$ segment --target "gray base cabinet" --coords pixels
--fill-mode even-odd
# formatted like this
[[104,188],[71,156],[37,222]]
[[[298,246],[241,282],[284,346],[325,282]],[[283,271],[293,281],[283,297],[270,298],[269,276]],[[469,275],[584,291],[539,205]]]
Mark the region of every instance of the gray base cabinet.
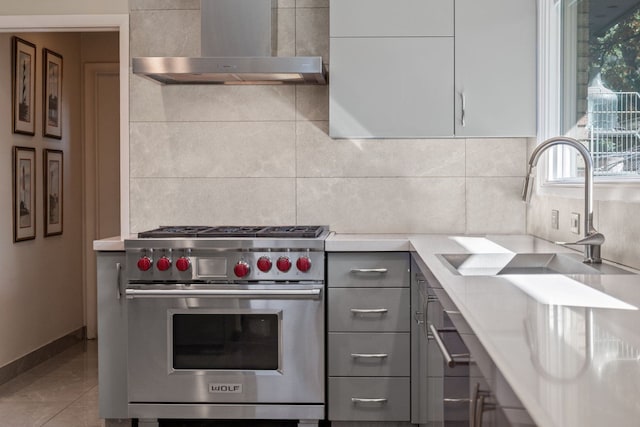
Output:
[[125,252],[97,252],[97,291],[98,325],[99,404],[99,417],[107,419],[107,425],[128,425],[128,421],[117,422],[117,419],[128,419],[127,384],[127,319],[126,298],[119,294],[122,273],[121,269],[125,264]]
[[357,421],[394,422],[409,421],[411,408],[410,363],[411,359],[409,265],[409,253],[387,253],[329,253],[327,266],[328,304],[328,418],[332,421]]
[[[421,354],[412,367],[413,407],[423,409],[412,411],[412,423],[425,423],[429,426],[467,425],[487,427],[535,426],[527,411],[508,384],[465,319],[437,280],[419,258],[413,257],[412,262],[413,297],[420,299],[421,315],[424,314],[426,341],[414,334],[412,338]],[[463,353],[468,356],[460,358],[469,360],[467,364],[453,367],[444,364],[441,352],[435,344],[429,328],[430,324],[439,332],[455,332],[455,340],[448,341],[446,336],[441,336],[446,348],[457,358]]]

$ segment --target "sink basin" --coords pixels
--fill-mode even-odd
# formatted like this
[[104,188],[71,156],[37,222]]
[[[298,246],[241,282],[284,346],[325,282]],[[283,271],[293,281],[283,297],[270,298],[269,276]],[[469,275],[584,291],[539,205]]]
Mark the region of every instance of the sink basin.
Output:
[[482,253],[480,254],[443,254],[437,255],[441,262],[455,274],[467,276],[490,276],[511,274],[518,275],[526,274],[530,275],[551,274],[635,274],[629,271],[607,264],[583,264],[581,255],[568,253]]

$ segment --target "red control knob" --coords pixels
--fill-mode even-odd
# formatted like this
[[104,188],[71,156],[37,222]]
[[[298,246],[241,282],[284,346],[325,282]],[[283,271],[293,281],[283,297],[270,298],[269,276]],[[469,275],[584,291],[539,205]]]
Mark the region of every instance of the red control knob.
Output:
[[282,272],[287,272],[290,270],[291,266],[292,265],[290,260],[288,257],[282,256],[283,257],[279,257],[276,263],[278,269]]
[[236,276],[240,278],[244,277],[249,274],[250,268],[250,267],[247,263],[243,261],[239,261],[234,267],[234,272]]
[[257,264],[258,269],[263,272],[267,272],[271,270],[272,266],[272,262],[267,256],[263,256],[258,259]]
[[312,264],[310,258],[306,256],[304,256],[297,259],[296,265],[297,269],[302,272],[308,272],[311,268]]
[[185,257],[180,257],[176,262],[176,269],[182,272],[187,271],[190,267],[191,264],[189,259]]
[[142,271],[147,271],[151,268],[152,264],[152,259],[147,256],[143,256],[138,260],[137,265],[138,269]]
[[171,266],[171,262],[169,258],[168,258],[164,256],[157,261],[156,266],[159,271],[164,271],[168,270]]

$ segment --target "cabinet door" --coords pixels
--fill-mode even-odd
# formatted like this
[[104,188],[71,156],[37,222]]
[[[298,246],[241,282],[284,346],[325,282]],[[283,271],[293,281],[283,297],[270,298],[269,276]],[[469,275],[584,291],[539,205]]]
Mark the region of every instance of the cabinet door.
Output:
[[453,136],[453,37],[408,37],[386,38],[371,37],[367,38],[330,38],[331,59],[330,64],[330,136],[337,138],[416,138],[428,136]]
[[455,132],[457,136],[536,136],[536,0],[456,0],[455,19],[456,109]]
[[388,36],[394,37],[401,36],[453,36],[453,1],[449,0],[330,0],[330,37]]

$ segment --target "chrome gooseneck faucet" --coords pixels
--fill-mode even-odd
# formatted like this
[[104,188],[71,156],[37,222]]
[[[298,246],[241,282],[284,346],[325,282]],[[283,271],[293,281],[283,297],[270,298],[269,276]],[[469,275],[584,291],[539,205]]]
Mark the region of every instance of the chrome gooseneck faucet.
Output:
[[572,243],[557,242],[566,245],[584,245],[584,263],[601,263],[601,246],[606,238],[593,227],[593,163],[590,152],[583,144],[572,138],[561,136],[551,138],[546,140],[536,147],[532,153],[529,162],[529,168],[525,179],[522,197],[523,201],[528,202],[531,190],[530,178],[534,176],[533,171],[542,153],[549,148],[558,145],[566,145],[574,148],[580,153],[584,160],[585,166],[585,180],[584,185],[585,189],[584,228],[584,238]]

